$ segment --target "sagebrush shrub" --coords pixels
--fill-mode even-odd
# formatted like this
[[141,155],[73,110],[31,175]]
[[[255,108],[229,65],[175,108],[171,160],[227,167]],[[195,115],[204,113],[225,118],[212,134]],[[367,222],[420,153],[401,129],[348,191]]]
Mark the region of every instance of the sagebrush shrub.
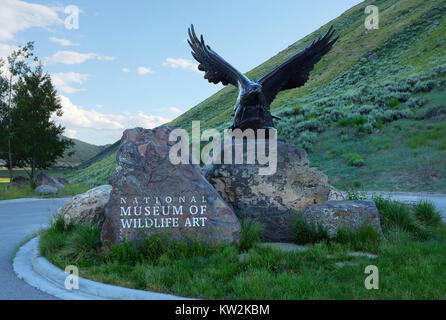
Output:
[[351,166],[354,166],[359,167],[364,165],[365,163],[363,159],[359,154],[355,153],[349,153],[344,156],[345,159],[347,164]]

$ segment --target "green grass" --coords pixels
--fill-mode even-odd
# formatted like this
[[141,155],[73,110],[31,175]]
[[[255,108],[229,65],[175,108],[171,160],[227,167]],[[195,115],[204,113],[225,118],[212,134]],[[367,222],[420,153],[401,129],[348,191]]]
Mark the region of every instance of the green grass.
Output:
[[22,188],[13,186],[9,186],[8,184],[0,184],[0,200],[6,200],[22,198],[31,198],[35,197],[42,198],[55,198],[73,196],[77,194],[83,193],[89,190],[89,186],[70,184],[66,185],[64,190],[60,191],[56,194],[46,195],[40,195],[36,194],[33,188],[28,185]]
[[[151,237],[137,245],[125,242],[107,249],[102,248],[99,239],[100,225],[65,225],[62,219],[55,220],[49,229],[42,232],[40,243],[41,254],[61,268],[71,264],[79,267],[80,275],[93,280],[132,288],[173,294],[183,296],[208,299],[445,299],[446,283],[439,280],[444,278],[446,246],[446,226],[442,223],[431,228],[427,240],[420,240],[403,216],[406,212],[399,214],[393,211],[401,205],[381,198],[379,206],[381,215],[386,222],[382,225],[387,240],[378,240],[375,233],[366,228],[358,233],[341,232],[336,240],[328,241],[323,240],[307,245],[308,251],[283,252],[277,249],[256,245],[260,226],[246,222],[242,223],[242,246],[207,246],[197,243],[189,244],[170,242],[165,238]],[[380,272],[379,290],[365,290],[364,285],[364,268],[369,265],[376,265]],[[379,258],[355,257],[348,255],[349,250],[366,250],[378,254]],[[432,212],[423,203],[421,212]],[[338,266],[339,261],[345,266]],[[239,258],[243,252],[244,258]]]
[[422,200],[424,201],[422,201],[418,202],[413,209],[415,217],[420,222],[428,227],[436,227],[440,225],[441,225],[442,217],[441,213],[439,212],[431,202]]
[[291,223],[292,225],[292,233],[296,243],[299,244],[303,244],[314,243],[328,240],[328,235],[326,231],[318,226],[309,225],[306,221],[297,214],[296,214]]
[[246,219],[241,221],[241,229],[242,231],[240,239],[240,243],[239,245],[240,249],[245,251],[248,250],[254,246],[254,244],[260,241],[260,237],[259,236],[262,231],[263,231],[264,227],[264,225],[259,222],[255,220],[252,220]]

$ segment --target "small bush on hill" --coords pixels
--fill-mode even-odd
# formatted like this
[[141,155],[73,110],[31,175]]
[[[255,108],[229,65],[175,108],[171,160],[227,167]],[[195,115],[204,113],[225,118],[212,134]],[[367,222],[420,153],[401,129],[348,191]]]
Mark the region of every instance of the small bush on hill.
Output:
[[359,167],[364,165],[365,163],[363,159],[359,154],[355,153],[349,153],[344,156],[345,159],[347,164],[351,166],[354,166]]
[[390,100],[388,104],[389,108],[396,108],[399,104],[399,100],[395,98],[394,98]]

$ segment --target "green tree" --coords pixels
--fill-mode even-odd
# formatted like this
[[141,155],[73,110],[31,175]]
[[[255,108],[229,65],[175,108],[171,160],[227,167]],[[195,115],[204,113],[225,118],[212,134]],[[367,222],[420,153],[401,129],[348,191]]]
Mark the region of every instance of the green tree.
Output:
[[[34,42],[29,42],[24,46],[19,48],[11,53],[7,58],[7,63],[2,59],[0,62],[0,160],[5,160],[9,170],[9,175],[12,180],[12,170],[15,165],[14,153],[12,140],[14,135],[12,124],[11,113],[14,107],[13,101],[14,99],[14,87],[16,83],[28,73],[32,70],[29,66],[29,60],[33,58]],[[3,72],[3,67],[6,66],[7,72]],[[37,62],[37,57],[33,59]]]
[[7,100],[9,90],[8,79],[4,72],[6,63],[1,57],[0,59],[0,160],[6,160],[8,157],[8,143],[7,145],[8,137],[8,129],[9,120],[8,115],[9,117],[8,98]]
[[[31,181],[35,182],[36,172],[39,170],[47,169],[53,165],[59,157],[62,157],[66,149],[71,147],[74,143],[70,140],[65,139],[61,136],[64,131],[64,127],[55,123],[52,118],[54,116],[62,117],[62,108],[59,97],[48,74],[43,72],[41,65],[39,66],[19,80],[15,86],[14,107],[11,111],[11,127],[13,131],[12,145],[14,146],[14,164],[19,167],[24,168],[30,177]],[[25,169],[30,167],[30,171]]]
[[5,61],[0,57],[0,159],[4,159],[5,156],[7,156],[7,146],[6,148],[7,134],[6,128],[8,109],[7,98],[9,90],[8,89],[8,80],[6,76],[3,71],[5,66]]

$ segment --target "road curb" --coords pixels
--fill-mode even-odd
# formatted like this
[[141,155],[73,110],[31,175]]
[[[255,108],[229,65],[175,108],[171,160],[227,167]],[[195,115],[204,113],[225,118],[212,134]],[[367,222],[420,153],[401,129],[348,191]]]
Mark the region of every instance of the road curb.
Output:
[[59,299],[70,300],[190,300],[186,298],[172,295],[120,287],[112,285],[96,282],[79,277],[79,290],[69,290],[65,288],[64,284],[68,274],[52,264],[47,260],[39,255],[38,244],[39,246],[39,237],[35,237],[28,242],[19,249],[13,261],[13,269],[17,276],[32,286]]

